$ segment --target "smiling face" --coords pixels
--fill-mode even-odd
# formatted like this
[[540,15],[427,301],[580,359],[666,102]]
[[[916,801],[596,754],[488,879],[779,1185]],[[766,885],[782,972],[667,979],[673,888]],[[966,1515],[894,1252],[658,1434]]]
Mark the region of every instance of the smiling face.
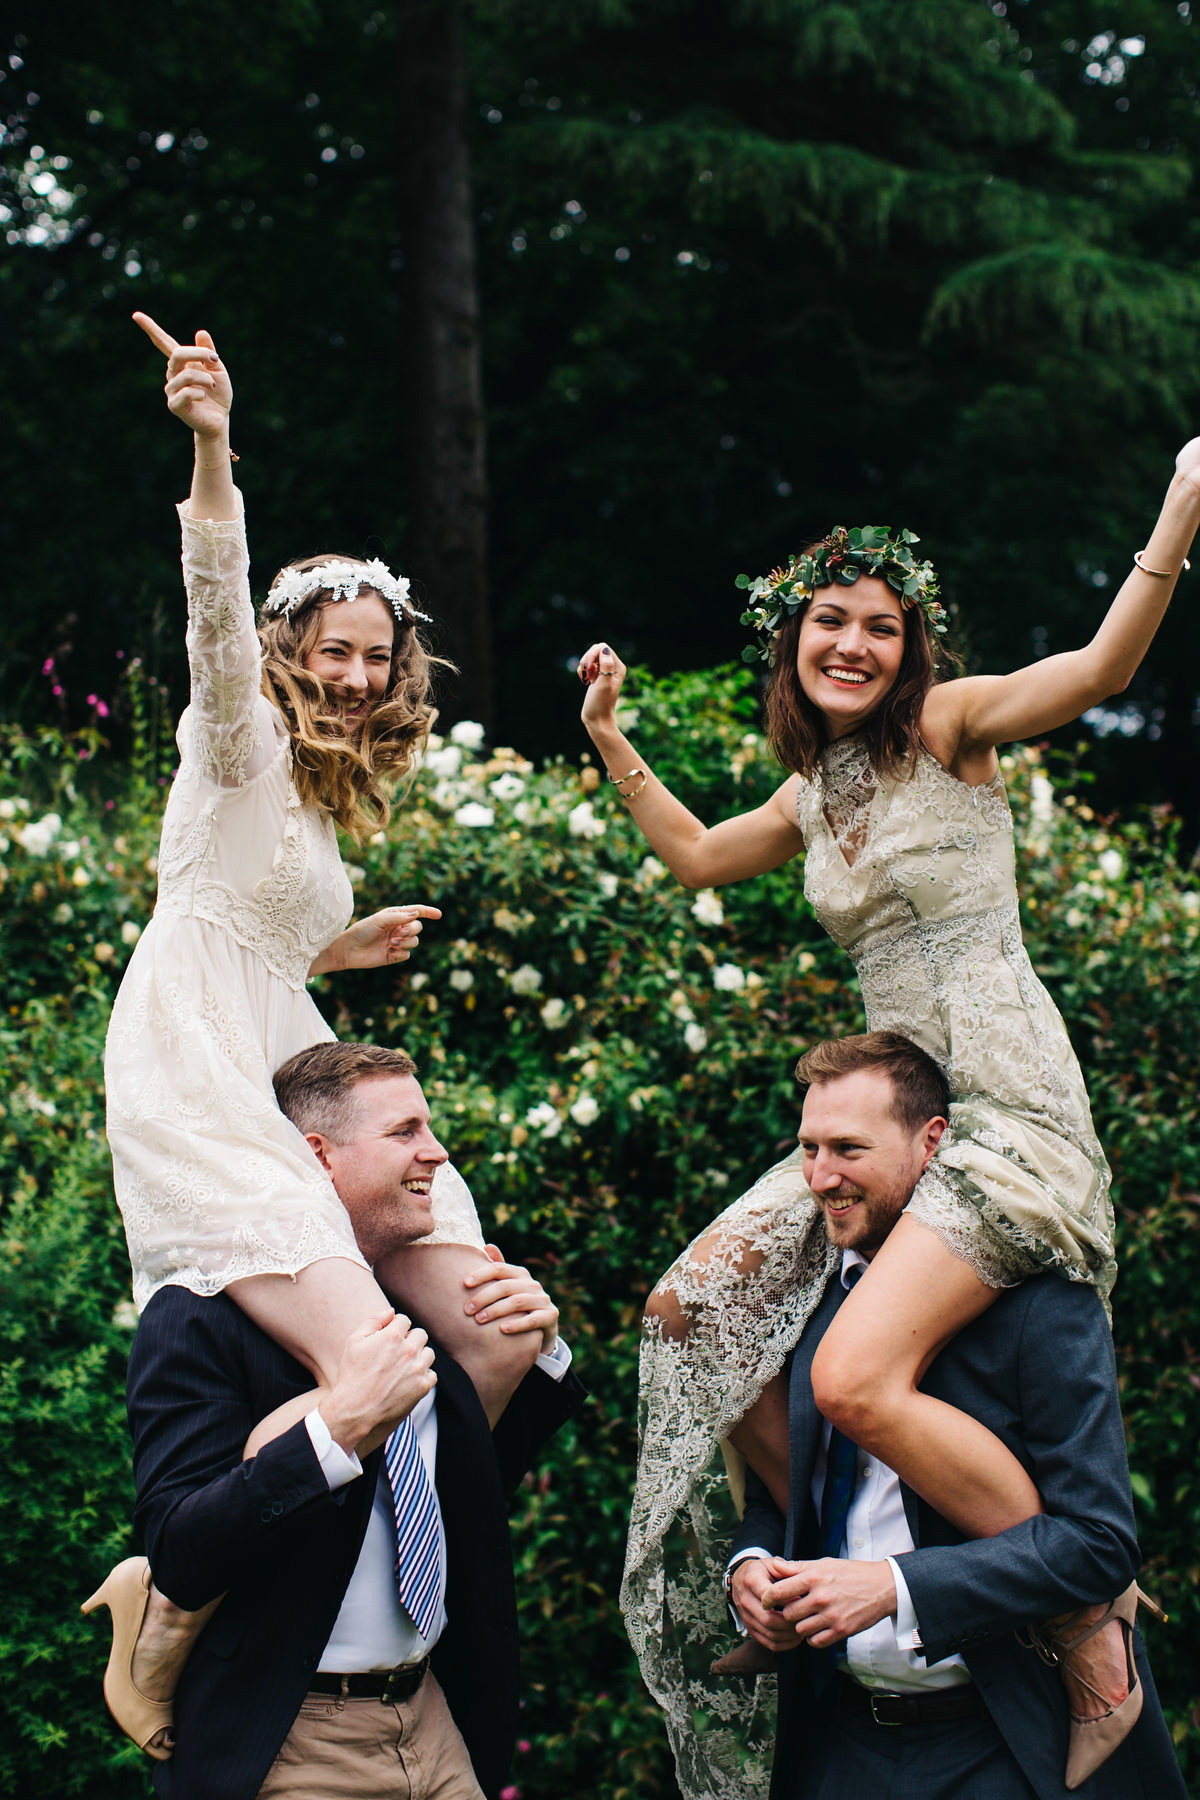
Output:
[[827,1081],[815,1082],[806,1093],[799,1136],[804,1175],[824,1215],[827,1237],[838,1249],[854,1248],[870,1262],[898,1219],[945,1128],[946,1121],[939,1116],[910,1129],[895,1116],[892,1080],[886,1071],[863,1069]]
[[802,617],[797,645],[797,675],[803,692],[824,716],[832,740],[856,730],[877,709],[897,682],[905,650],[905,617],[899,598],[882,578],[863,576],[851,586],[837,584],[817,590]]
[[359,1246],[372,1265],[390,1250],[423,1238],[433,1229],[431,1186],[436,1171],[447,1159],[447,1153],[432,1133],[429,1110],[418,1081],[412,1076],[383,1075],[361,1079],[354,1089],[355,1113],[346,1142],[336,1143],[318,1132],[308,1133],[307,1140],[328,1172],[349,1215]]
[[316,638],[303,657],[303,667],[319,678],[336,698],[349,732],[357,732],[388,689],[396,621],[391,609],[378,592],[363,589],[353,601],[330,602],[321,608]]

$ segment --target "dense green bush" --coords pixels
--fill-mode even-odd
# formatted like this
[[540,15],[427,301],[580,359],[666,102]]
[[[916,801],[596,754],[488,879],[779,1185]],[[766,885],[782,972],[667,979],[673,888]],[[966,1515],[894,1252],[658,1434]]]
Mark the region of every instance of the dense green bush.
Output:
[[[526,1706],[514,1786],[526,1800],[672,1795],[666,1742],[624,1640],[615,1600],[633,1459],[638,1322],[645,1288],[686,1239],[795,1138],[794,1053],[812,1038],[861,1024],[853,972],[803,908],[798,865],[714,896],[683,892],[647,852],[618,799],[587,760],[535,770],[512,751],[487,752],[464,724],[431,752],[389,833],[348,855],[361,911],[395,900],[430,899],[445,912],[408,968],[320,981],[317,995],[336,1031],[404,1044],[417,1058],[442,1133],[473,1185],[486,1229],[552,1287],[593,1402],[520,1496],[515,1518],[524,1627]],[[0,1791],[118,1798],[145,1792],[144,1763],[111,1727],[98,1698],[106,1632],[76,1610],[112,1560],[131,1546],[121,1381],[134,1316],[102,1131],[101,1052],[106,1016],[122,967],[151,909],[160,789],[153,730],[144,723],[133,769],[107,766],[92,740],[10,739],[0,780],[0,910],[8,1000],[0,1032],[0,1434],[6,1610],[0,1634]],[[1150,1640],[1169,1718],[1193,1785],[1200,1777],[1194,1572],[1200,1521],[1192,1341],[1200,1324],[1196,1115],[1200,1020],[1200,893],[1175,865],[1168,821],[1102,822],[1090,815],[1078,769],[1049,773],[1033,750],[1005,758],[1021,843],[1028,943],[1069,1020],[1116,1172],[1123,1271],[1114,1316],[1148,1577],[1173,1616]],[[779,777],[758,733],[752,678],[739,670],[640,687],[636,739],[657,767],[709,819],[764,798]]]

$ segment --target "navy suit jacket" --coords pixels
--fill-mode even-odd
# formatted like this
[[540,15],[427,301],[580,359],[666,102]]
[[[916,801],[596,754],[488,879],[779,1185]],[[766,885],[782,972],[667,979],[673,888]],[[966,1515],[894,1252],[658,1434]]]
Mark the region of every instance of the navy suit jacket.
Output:
[[[1015,1641],[1014,1629],[1116,1595],[1132,1581],[1139,1562],[1111,1336],[1095,1290],[1046,1274],[1002,1293],[983,1316],[956,1336],[930,1368],[921,1388],[982,1422],[1015,1454],[1037,1484],[1046,1512],[994,1538],[968,1540],[906,1487],[901,1490],[916,1550],[897,1558],[914,1603],[928,1662],[960,1652],[993,1720],[1038,1800],[1064,1800],[1069,1713],[1058,1675]],[[791,1469],[789,1516],[785,1522],[753,1474],[734,1551],[757,1546],[797,1561],[820,1554],[810,1483],[823,1425],[812,1396],[811,1367],[816,1348],[845,1295],[836,1272],[792,1359],[789,1406]],[[1185,1800],[1185,1790],[1138,1634],[1137,1656],[1146,1695],[1141,1719],[1124,1745],[1076,1794],[1084,1800]],[[779,1717],[771,1800],[803,1800],[805,1737],[818,1725],[819,1655],[803,1646],[779,1658]]]
[[[165,1800],[252,1800],[290,1728],[331,1632],[366,1531],[382,1450],[365,1460],[363,1477],[331,1494],[302,1421],[244,1462],[242,1448],[255,1423],[296,1394],[312,1388],[311,1376],[245,1317],[226,1295],[203,1299],[173,1285],[156,1292],[142,1316],[130,1358],[127,1397],[136,1479],[135,1519],[161,1591],[189,1611],[225,1594],[189,1658],[175,1698],[176,1749],[169,1762],[155,1764],[155,1782]],[[494,1800],[507,1774],[516,1735],[519,1681],[516,1600],[505,1501],[542,1444],[581,1403],[585,1392],[570,1372],[560,1384],[535,1368],[521,1385],[492,1434],[472,1385],[460,1366],[435,1346],[438,1440],[436,1480],[447,1544],[447,1626],[432,1661],[485,1793]]]

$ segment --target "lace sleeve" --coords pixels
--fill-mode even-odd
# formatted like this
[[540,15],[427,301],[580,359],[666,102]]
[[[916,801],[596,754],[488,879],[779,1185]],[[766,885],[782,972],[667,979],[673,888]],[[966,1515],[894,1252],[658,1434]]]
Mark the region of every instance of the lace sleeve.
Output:
[[260,693],[261,663],[248,582],[249,561],[242,513],[234,520],[192,519],[184,501],[178,508],[182,529],[182,563],[188,603],[187,642],[191,701],[188,746],[203,776],[222,786],[237,786],[262,771],[278,752],[275,711]]

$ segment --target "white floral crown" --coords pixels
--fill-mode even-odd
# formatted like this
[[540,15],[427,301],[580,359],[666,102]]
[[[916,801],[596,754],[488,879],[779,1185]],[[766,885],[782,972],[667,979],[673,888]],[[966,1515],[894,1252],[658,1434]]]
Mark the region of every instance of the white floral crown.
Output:
[[432,622],[429,615],[416,609],[409,599],[410,580],[396,577],[380,559],[367,562],[331,561],[303,570],[289,568],[276,580],[265,601],[266,610],[289,617],[293,608],[318,592],[329,591],[332,601],[353,601],[361,589],[366,588],[377,592],[389,602],[398,621],[406,626],[417,620]]

